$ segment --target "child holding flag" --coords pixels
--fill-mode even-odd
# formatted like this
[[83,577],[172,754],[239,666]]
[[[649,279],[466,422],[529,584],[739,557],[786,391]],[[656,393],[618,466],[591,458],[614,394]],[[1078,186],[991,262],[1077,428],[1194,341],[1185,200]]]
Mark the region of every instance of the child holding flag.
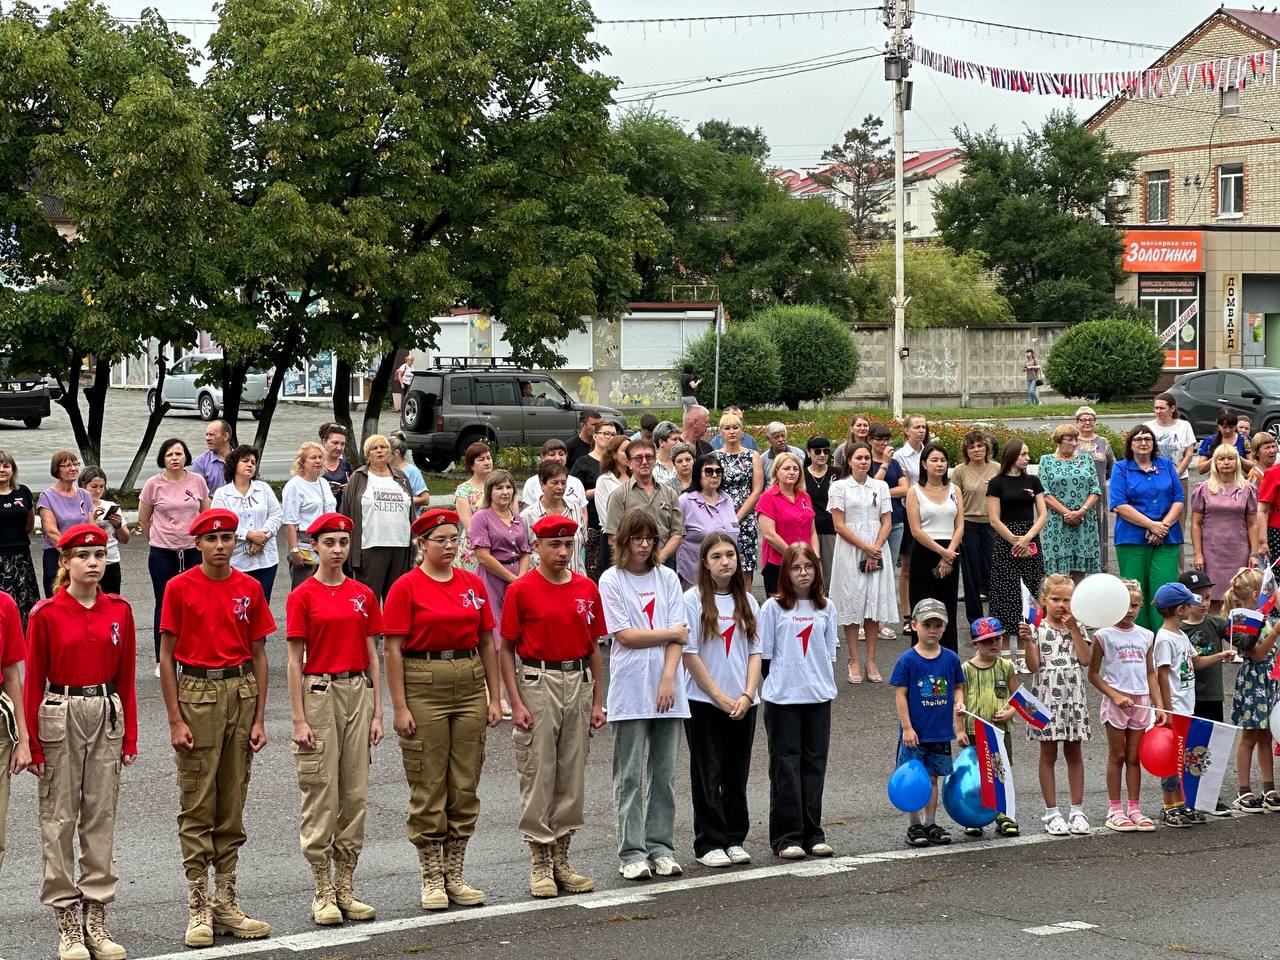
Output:
[[944,845],[952,842],[950,835],[935,822],[940,779],[952,773],[951,741],[958,738],[962,745],[968,744],[968,735],[958,716],[964,709],[965,677],[958,655],[940,644],[948,622],[946,606],[939,599],[925,598],[918,602],[912,612],[911,628],[918,640],[900,656],[889,681],[895,689],[895,704],[900,727],[897,767],[915,759],[921,761],[932,781],[932,790],[921,819],[921,811],[911,812],[906,841],[910,846]]
[[[965,684],[965,696],[971,716],[965,715],[965,730],[971,739],[975,736],[974,715],[1001,730],[1007,755],[1012,756],[1011,721],[1016,712],[1007,702],[1020,685],[1012,661],[1000,656],[1002,640],[1005,634],[1004,626],[996,617],[984,617],[972,622],[970,629],[976,654],[962,665]],[[1003,836],[1017,836],[1020,832],[1017,823],[1002,811],[997,814],[995,826],[996,833]],[[966,827],[964,833],[969,836],[982,837],[982,827]]]
[[[1027,671],[1033,675],[1030,692],[1053,713],[1044,727],[1028,724],[1028,738],[1040,743],[1039,777],[1046,808],[1042,819],[1046,832],[1053,836],[1090,833],[1090,826],[1083,810],[1084,778],[1082,743],[1090,738],[1083,666],[1088,664],[1091,656],[1088,643],[1069,608],[1075,582],[1066,574],[1051,574],[1042,581],[1040,598],[1044,622],[1034,630],[1025,622],[1019,626],[1019,636],[1025,644]],[[1068,819],[1063,818],[1057,805],[1055,769],[1059,743],[1062,743],[1067,767],[1071,805]]]
[[[1096,630],[1088,679],[1103,695],[1099,715],[1107,735],[1109,751],[1106,777],[1110,809],[1104,826],[1116,832],[1153,831],[1156,825],[1140,809],[1139,800],[1142,772],[1139,762],[1139,744],[1152,719],[1152,705],[1159,707],[1163,701],[1153,703],[1151,693],[1158,690],[1152,655],[1154,636],[1151,631],[1134,623],[1144,604],[1140,584],[1135,580],[1124,580],[1129,590],[1130,604],[1126,616],[1115,626]],[[1121,806],[1121,781],[1127,781],[1129,800],[1127,813]],[[1167,715],[1158,712],[1155,723],[1168,725]]]
[[[1237,674],[1233,701],[1232,722],[1242,728],[1236,756],[1239,795],[1231,807],[1242,813],[1259,813],[1265,811],[1280,811],[1280,795],[1275,791],[1273,758],[1271,748],[1270,714],[1278,692],[1278,685],[1272,674],[1276,659],[1275,646],[1280,634],[1275,623],[1259,632],[1233,635],[1234,644],[1244,659]],[[1237,608],[1253,609],[1257,607],[1264,577],[1260,570],[1241,570],[1233,579],[1225,603],[1228,609]],[[1263,795],[1261,799],[1250,791],[1250,777],[1255,751]]]

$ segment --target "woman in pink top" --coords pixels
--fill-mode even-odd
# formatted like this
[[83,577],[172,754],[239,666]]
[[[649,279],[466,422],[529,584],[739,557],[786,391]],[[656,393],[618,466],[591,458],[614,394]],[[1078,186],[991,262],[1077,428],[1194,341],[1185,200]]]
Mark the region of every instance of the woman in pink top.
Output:
[[187,531],[196,517],[209,507],[211,501],[205,480],[202,476],[187,469],[192,461],[190,451],[182,440],[174,438],[164,441],[160,446],[156,464],[164,471],[146,480],[139,497],[139,520],[143,534],[150,544],[148,563],[154,593],[154,645],[158,671],[160,640],[160,616],[165,588],[173,577],[200,562],[200,555]]
[[758,525],[762,540],[763,580],[766,592],[771,595],[776,594],[782,555],[788,546],[798,542],[808,544],[815,554],[819,554],[819,543],[815,525],[815,512],[811,500],[804,487],[803,468],[799,458],[789,451],[785,451],[774,458],[772,469],[773,482],[761,496],[756,507]]

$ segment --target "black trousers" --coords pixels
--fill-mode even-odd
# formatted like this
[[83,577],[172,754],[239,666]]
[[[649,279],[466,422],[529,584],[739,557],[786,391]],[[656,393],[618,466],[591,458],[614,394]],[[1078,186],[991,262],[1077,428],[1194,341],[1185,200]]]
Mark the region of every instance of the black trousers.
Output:
[[960,553],[962,582],[964,586],[966,618],[971,623],[985,615],[980,596],[989,594],[990,562],[993,533],[989,524],[965,520]]
[[764,719],[770,758],[770,846],[776,854],[787,846],[798,845],[807,850],[826,839],[821,823],[823,794],[830,736],[830,701],[810,704],[765,704]]
[[694,855],[700,857],[713,850],[742,845],[749,830],[749,813],[746,793],[756,724],[757,707],[751,707],[742,719],[736,720],[714,705],[690,699],[689,704],[691,716],[684,723],[690,755],[690,776],[694,822]]
[[[941,639],[941,645],[953,651],[957,651],[957,607],[960,570],[963,564],[959,557],[946,577],[935,577],[934,571],[941,559],[937,553],[917,544],[913,552],[908,582],[909,603],[913,609],[920,600],[930,598],[941,601],[948,611],[948,622]],[[949,547],[950,540],[937,541],[939,545],[945,548]]]
[[197,549],[175,550],[151,546],[148,555],[148,568],[153,587],[154,605],[154,644],[156,663],[160,661],[160,623],[164,593],[168,582],[182,572],[201,563],[201,555]]
[[[777,564],[771,563],[764,563],[762,569],[762,579],[766,595],[766,597],[771,596],[777,593],[781,567]],[[828,584],[825,589],[830,589]]]
[[99,584],[101,588],[104,592],[119,595],[121,588],[121,564],[118,562],[106,564]]

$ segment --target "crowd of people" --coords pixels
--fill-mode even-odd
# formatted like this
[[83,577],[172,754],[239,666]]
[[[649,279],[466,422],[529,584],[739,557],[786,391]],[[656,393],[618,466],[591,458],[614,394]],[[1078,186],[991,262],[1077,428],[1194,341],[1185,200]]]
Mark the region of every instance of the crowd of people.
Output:
[[[143,484],[138,515],[155,599],[154,654],[175,757],[189,946],[209,946],[217,935],[264,938],[272,928],[239,906],[236,873],[251,760],[267,743],[268,650],[281,528],[290,583],[286,602],[287,688],[300,799],[300,848],[315,878],[311,917],[322,926],[377,916],[354,892],[367,808],[369,751],[384,738],[384,690],[410,794],[405,831],[419,858],[423,909],[483,903],[486,895],[464,878],[466,850],[477,820],[486,731],[509,718],[533,897],[595,888],[570,862],[571,837],[584,825],[585,763],[591,731],[610,723],[618,871],[627,880],[678,875],[675,781],[680,734],[690,753],[695,858],[712,869],[749,862],[747,788],[759,704],[769,748],[769,848],[782,859],[831,856],[821,815],[840,647],[846,651],[848,684],[883,683],[876,646],[903,633],[910,642],[889,673],[899,727],[898,764],[919,760],[934,782],[930,801],[909,817],[906,842],[919,846],[952,842],[935,817],[940,780],[951,772],[953,742],[968,743],[975,716],[998,725],[1012,750],[1013,696],[1023,681],[1053,717],[1028,737],[1037,743],[1044,829],[1052,835],[1087,834],[1081,744],[1091,736],[1086,687],[1097,688],[1109,747],[1107,827],[1120,832],[1155,829],[1139,805],[1138,738],[1171,711],[1224,720],[1223,663],[1243,653],[1229,716],[1241,729],[1237,798],[1212,813],[1280,811],[1268,742],[1277,626],[1230,646],[1223,608],[1256,607],[1265,567],[1280,548],[1280,475],[1275,439],[1224,410],[1215,435],[1198,442],[1166,393],[1151,420],[1130,430],[1114,452],[1088,406],[1053,431],[1054,448],[1032,469],[1027,444],[969,431],[955,463],[921,414],[906,417],[897,449],[889,426],[857,413],[841,441],[813,435],[796,447],[782,423],[770,423],[757,443],[735,407],[723,411],[712,438],[707,409],[687,403],[680,425],[645,414],[631,435],[587,412],[575,437],[544,443],[537,472],[521,486],[482,442],[468,447],[451,509],[431,508],[425,482],[397,437],[369,436],[359,469],[346,460],[346,430],[330,422],[299,448],[281,498],[258,476],[259,450],[233,443],[226,423],[209,423],[200,457],[178,437],[160,443],[156,473]],[[138,755],[135,631],[131,607],[120,595],[120,551],[131,533],[101,471],[63,450],[50,459],[51,484],[35,499],[12,458],[0,451],[0,763],[0,859],[10,774],[29,768],[38,778],[44,873],[40,901],[55,910],[61,960],[122,960],[105,915],[117,887],[111,847],[119,777]],[[1107,569],[1111,551],[1132,598],[1125,620],[1089,635],[1071,616],[1072,589],[1086,575]],[[1163,780],[1161,822],[1173,828],[1204,823],[1173,777]],[[41,601],[29,544],[38,515],[43,539]],[[1054,778],[1061,744],[1071,805],[1061,814]],[[959,657],[961,587],[973,656]],[[1002,815],[995,832],[1015,836],[1020,825]],[[1182,563],[1189,502],[1190,563]]]

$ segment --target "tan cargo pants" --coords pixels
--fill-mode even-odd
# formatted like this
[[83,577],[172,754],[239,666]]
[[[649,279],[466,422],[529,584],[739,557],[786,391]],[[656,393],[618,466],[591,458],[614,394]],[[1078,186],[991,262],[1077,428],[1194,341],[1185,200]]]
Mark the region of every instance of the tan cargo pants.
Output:
[[516,666],[521,697],[533,718],[533,728],[527,731],[513,726],[514,755],[520,786],[521,813],[519,828],[527,842],[548,844],[582,827],[584,820],[585,769],[588,753],[594,685],[587,671],[546,670],[527,666]]
[[313,750],[291,744],[301,793],[300,842],[302,853],[310,864],[325,865],[334,856],[356,859],[361,854],[364,838],[370,759],[369,735],[373,711],[373,686],[365,676],[334,680],[303,676],[303,703],[305,717],[316,739]]
[[179,709],[192,734],[195,748],[189,753],[175,752],[180,802],[178,825],[185,874],[190,881],[207,878],[210,862],[218,873],[235,873],[239,849],[247,839],[242,816],[249,782],[252,753],[249,742],[258,695],[257,679],[250,673],[244,677],[216,680],[180,675],[178,679]]
[[3,868],[6,846],[6,824],[10,795],[10,775],[8,769],[14,744],[9,738],[7,731],[0,729],[0,868]]
[[[72,697],[46,693],[39,710],[40,738],[45,756],[44,771],[38,786],[38,806],[42,840],[44,872],[40,898],[42,904],[56,908],[72,908],[82,899],[103,903],[113,902],[118,879],[113,867],[112,857],[125,719],[119,697]],[[75,879],[76,863],[74,840],[78,832],[80,848],[78,884]]]
[[398,737],[410,793],[406,833],[410,842],[420,849],[428,843],[473,836],[479,810],[477,787],[485,753],[487,700],[484,668],[480,656],[451,660],[428,660],[407,658],[403,661],[406,703],[417,727],[412,737]]

